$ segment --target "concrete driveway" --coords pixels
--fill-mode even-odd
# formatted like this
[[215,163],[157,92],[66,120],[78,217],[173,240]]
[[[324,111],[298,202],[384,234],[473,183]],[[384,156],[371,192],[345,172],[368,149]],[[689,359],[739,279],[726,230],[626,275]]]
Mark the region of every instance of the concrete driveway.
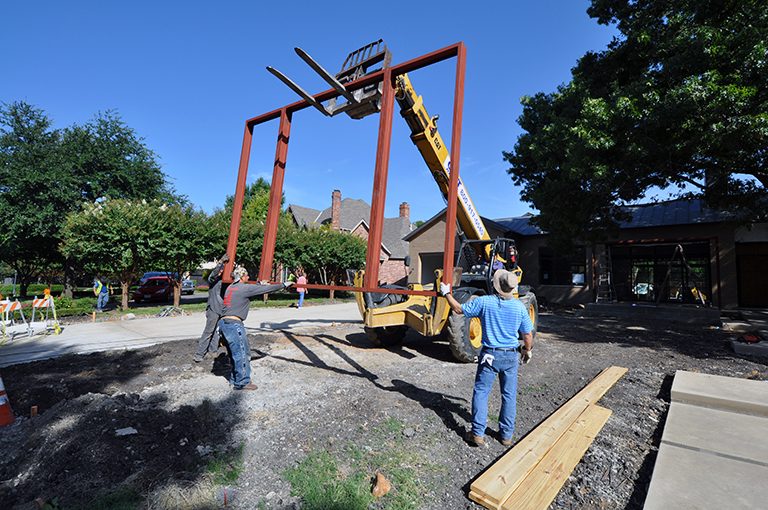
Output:
[[[59,335],[43,335],[30,338],[18,338],[0,347],[0,368],[11,365],[76,353],[81,354],[117,349],[135,349],[169,341],[196,338],[202,333],[205,322],[204,313],[198,312],[187,316],[159,318],[140,318],[129,320],[74,324],[64,327]],[[267,308],[251,309],[245,324],[249,332],[284,331],[297,331],[346,323],[362,323],[357,305],[353,302],[296,308]]]

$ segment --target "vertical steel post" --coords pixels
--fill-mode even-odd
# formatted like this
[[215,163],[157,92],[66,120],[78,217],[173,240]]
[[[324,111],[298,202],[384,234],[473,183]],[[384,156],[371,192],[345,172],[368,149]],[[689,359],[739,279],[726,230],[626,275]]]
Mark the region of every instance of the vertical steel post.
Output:
[[457,55],[455,89],[452,133],[451,144],[450,181],[446,213],[445,248],[443,264],[444,280],[448,282],[452,281],[454,251],[455,247],[457,199],[457,193],[459,178],[460,147],[463,107],[466,50],[463,43],[459,43],[457,49]]
[[253,131],[250,125],[246,122],[244,133],[236,188],[233,206],[231,223],[227,247],[227,254],[229,255],[230,261],[226,264],[224,272],[223,280],[227,282],[231,282],[231,274],[234,264],[241,219],[244,195],[246,185],[247,175]]
[[269,207],[266,222],[258,280],[271,280],[271,271],[274,258],[274,252],[279,219],[281,211],[282,194],[291,124],[291,115],[284,107],[281,111],[279,129],[276,146],[276,152],[271,185]]
[[383,74],[383,87],[381,103],[380,121],[378,134],[376,163],[373,184],[367,253],[364,282],[364,286],[370,288],[378,288],[378,276],[380,263],[379,259],[382,236],[384,212],[386,196],[387,178],[392,128],[394,97],[391,68],[385,68]]

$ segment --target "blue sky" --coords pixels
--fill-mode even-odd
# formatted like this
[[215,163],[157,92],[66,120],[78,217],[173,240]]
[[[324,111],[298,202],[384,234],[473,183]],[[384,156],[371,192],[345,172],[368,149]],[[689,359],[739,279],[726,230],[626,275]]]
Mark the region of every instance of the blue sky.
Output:
[[[332,72],[337,72],[349,51],[382,37],[398,63],[463,40],[467,47],[467,68],[460,172],[480,213],[489,218],[515,216],[529,211],[507,173],[500,151],[512,149],[520,130],[516,121],[521,111],[520,96],[553,89],[570,78],[570,69],[587,50],[603,50],[617,32],[612,28],[598,25],[586,15],[587,1],[559,1],[515,2],[335,2],[95,2],[4,2],[0,5],[2,62],[0,73],[0,102],[24,100],[46,111],[57,127],[84,123],[97,112],[114,108],[155,153],[176,189],[208,212],[223,205],[225,196],[234,192],[244,120],[297,100],[296,95],[265,70],[268,65],[279,68],[313,94],[329,88],[292,50],[301,47]],[[321,209],[329,206],[332,189],[340,189],[343,196],[371,201],[378,115],[357,122],[345,116],[326,118],[310,108],[294,115],[285,186],[286,202]],[[406,124],[395,114],[385,216],[397,216],[400,202],[409,202],[413,221],[428,219],[443,207],[442,199],[415,147],[410,143]],[[415,72],[410,76],[431,115],[440,114],[440,132],[450,142],[455,60]],[[277,121],[256,127],[248,178],[271,177]]]

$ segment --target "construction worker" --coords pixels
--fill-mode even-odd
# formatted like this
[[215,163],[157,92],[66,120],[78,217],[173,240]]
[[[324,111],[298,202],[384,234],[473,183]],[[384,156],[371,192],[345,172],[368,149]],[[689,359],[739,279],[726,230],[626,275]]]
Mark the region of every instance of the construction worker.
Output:
[[241,266],[237,266],[232,273],[233,283],[226,289],[223,301],[222,315],[219,327],[229,347],[228,352],[232,369],[229,381],[234,390],[256,390],[257,386],[250,381],[250,346],[243,322],[247,317],[249,309],[249,298],[269,293],[290,286],[292,282],[270,285],[264,284],[248,285],[249,276],[247,270]]
[[219,343],[219,335],[216,334],[218,323],[222,312],[223,302],[221,293],[222,285],[222,277],[224,266],[229,260],[228,254],[224,254],[218,261],[208,277],[209,287],[206,310],[206,324],[203,332],[199,340],[193,360],[197,363],[202,362],[205,356],[209,352],[217,352]]
[[93,286],[93,290],[94,294],[97,298],[96,307],[96,312],[103,312],[106,305],[107,305],[109,298],[109,285],[102,283],[101,279],[98,276],[94,278]]
[[[519,362],[527,363],[530,359],[533,341],[532,332],[533,326],[525,306],[516,298],[518,283],[518,278],[513,272],[502,269],[495,272],[493,278],[493,286],[497,295],[481,296],[462,305],[452,296],[450,283],[440,283],[440,291],[446,298],[454,313],[464,315],[469,318],[479,317],[482,325],[482,346],[479,356],[479,364],[476,372],[472,403],[472,425],[465,438],[471,445],[480,446],[484,444],[488,410],[488,396],[498,373],[502,400],[499,421],[499,434],[502,445],[511,446],[515,423],[516,411],[517,376]],[[524,343],[518,342],[521,336]]]

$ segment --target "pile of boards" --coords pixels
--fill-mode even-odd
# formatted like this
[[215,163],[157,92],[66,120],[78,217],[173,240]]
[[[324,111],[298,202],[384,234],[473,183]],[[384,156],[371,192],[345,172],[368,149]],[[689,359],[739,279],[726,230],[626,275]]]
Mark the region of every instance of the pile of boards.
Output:
[[627,372],[627,368],[613,366],[605,369],[583,389],[534,429],[472,483],[469,496],[474,501],[490,509],[499,510],[524,510],[547,509],[565,482],[611,414],[612,411],[594,404]]

